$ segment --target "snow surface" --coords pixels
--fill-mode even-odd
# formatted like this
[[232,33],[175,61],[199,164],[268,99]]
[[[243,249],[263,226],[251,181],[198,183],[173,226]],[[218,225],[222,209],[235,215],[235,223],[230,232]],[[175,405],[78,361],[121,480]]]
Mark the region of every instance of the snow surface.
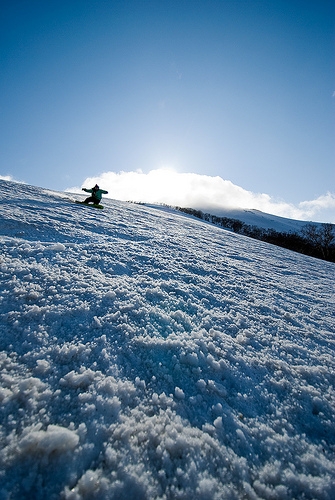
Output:
[[204,500],[265,499],[334,499],[335,476],[334,371],[334,265],[235,234],[180,213],[105,199],[103,211],[75,204],[67,199],[68,194],[51,192],[31,186],[1,181],[0,228],[1,251],[0,312],[0,375],[0,499],[196,499]]

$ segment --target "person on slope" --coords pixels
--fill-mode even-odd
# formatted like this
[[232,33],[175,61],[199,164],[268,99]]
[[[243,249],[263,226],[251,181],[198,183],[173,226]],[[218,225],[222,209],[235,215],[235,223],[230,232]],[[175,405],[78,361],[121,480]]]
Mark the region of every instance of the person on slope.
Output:
[[82,190],[88,193],[91,193],[91,196],[85,199],[83,203],[86,204],[92,203],[98,205],[100,204],[102,198],[102,194],[108,194],[108,191],[107,191],[100,189],[98,185],[96,184],[93,188],[89,189],[85,188],[82,188]]

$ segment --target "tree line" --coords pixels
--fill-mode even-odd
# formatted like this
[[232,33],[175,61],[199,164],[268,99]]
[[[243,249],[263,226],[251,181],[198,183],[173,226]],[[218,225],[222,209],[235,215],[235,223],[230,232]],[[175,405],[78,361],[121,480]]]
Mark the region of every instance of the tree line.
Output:
[[307,223],[302,229],[301,233],[291,232],[280,232],[273,229],[264,229],[257,226],[247,224],[237,219],[226,217],[220,217],[191,208],[173,207],[178,210],[226,229],[230,229],[236,233],[292,250],[307,255],[322,259],[331,262],[335,262],[335,225],[328,223],[319,224],[311,223]]

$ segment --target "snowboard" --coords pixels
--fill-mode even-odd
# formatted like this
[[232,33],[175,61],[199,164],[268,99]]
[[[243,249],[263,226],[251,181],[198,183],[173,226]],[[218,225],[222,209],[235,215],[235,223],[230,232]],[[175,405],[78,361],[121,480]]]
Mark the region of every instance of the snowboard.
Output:
[[86,204],[83,202],[76,200],[75,203],[87,206],[88,207],[100,209],[103,209],[104,208],[103,205],[99,204]]

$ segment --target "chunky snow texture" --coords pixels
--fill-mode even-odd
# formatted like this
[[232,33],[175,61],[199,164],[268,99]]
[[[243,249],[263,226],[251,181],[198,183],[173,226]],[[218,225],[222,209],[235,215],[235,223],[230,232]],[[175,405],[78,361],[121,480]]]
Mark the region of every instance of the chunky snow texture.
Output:
[[0,499],[130,500],[161,499],[224,500],[251,499],[333,499],[335,470],[334,365],[334,265],[237,235],[173,211],[104,199],[105,211],[94,211],[65,199],[68,195],[3,181],[0,187],[6,201],[0,204],[1,277],[0,286],[0,425]]

